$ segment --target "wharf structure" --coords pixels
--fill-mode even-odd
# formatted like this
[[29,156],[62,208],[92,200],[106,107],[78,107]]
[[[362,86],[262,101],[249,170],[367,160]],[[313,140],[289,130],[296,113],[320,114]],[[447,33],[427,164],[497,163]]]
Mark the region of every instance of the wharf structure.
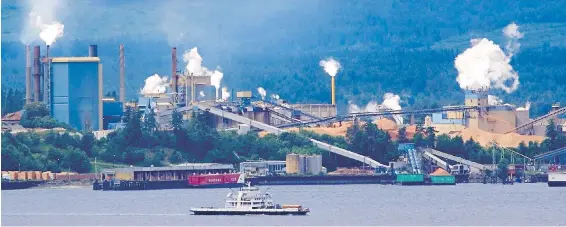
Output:
[[190,188],[189,182],[189,177],[194,175],[213,174],[226,174],[235,172],[233,165],[229,164],[205,163],[188,163],[174,166],[164,167],[130,167],[105,170],[101,175],[101,179],[94,183],[93,189],[98,190],[138,190],[159,189]]

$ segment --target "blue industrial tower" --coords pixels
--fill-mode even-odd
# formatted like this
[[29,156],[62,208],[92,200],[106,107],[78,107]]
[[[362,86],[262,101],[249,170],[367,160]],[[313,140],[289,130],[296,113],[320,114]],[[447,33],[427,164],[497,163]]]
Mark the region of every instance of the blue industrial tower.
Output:
[[103,126],[102,115],[103,117],[102,91],[103,87],[102,82],[102,65],[99,58],[94,55],[89,57],[64,57],[52,58],[51,69],[51,102],[50,109],[52,117],[61,122],[64,122],[81,131],[87,131],[102,130]]

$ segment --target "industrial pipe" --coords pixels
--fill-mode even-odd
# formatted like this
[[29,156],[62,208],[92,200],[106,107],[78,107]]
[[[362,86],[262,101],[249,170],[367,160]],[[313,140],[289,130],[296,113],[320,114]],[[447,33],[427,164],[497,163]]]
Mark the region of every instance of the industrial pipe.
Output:
[[177,93],[178,91],[178,77],[176,73],[177,62],[176,51],[176,47],[173,47],[172,50],[172,75],[171,73],[172,81],[172,85],[173,93]]
[[44,76],[43,93],[44,91],[43,100],[46,104],[49,104],[50,100],[50,93],[51,77],[50,79],[51,73],[50,69],[51,64],[50,53],[50,45],[47,45],[46,48],[46,55],[45,62],[46,72]]
[[124,49],[124,45],[122,44],[121,43],[119,47],[120,67],[120,76],[119,81],[120,79],[120,85],[119,98],[120,102],[122,102],[123,109],[125,109],[125,68]]
[[30,46],[26,44],[25,49],[26,62],[25,75],[25,103],[27,104],[31,103],[31,65]]
[[40,58],[40,46],[34,46],[34,93],[34,102],[39,102],[40,92],[40,74],[41,68],[40,70],[41,65]]
[[98,57],[97,50],[97,45],[89,45],[89,57]]
[[335,78],[333,75],[331,78],[331,104],[334,105],[335,105]]

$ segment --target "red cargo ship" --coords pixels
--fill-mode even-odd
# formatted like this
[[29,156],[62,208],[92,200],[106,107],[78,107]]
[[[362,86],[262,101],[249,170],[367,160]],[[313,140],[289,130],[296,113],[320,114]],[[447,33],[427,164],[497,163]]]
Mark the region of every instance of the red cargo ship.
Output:
[[222,188],[239,187],[243,186],[244,182],[244,175],[237,173],[231,173],[229,174],[213,174],[193,175],[189,176],[188,183],[190,187],[214,188]]

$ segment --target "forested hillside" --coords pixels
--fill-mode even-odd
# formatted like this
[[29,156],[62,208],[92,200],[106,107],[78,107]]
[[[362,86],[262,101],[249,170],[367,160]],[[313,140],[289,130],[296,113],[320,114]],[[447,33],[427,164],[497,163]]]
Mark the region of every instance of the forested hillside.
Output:
[[[362,106],[372,100],[381,101],[385,91],[400,94],[403,108],[420,108],[462,103],[463,93],[456,82],[457,72],[454,67],[454,58],[468,46],[470,38],[487,37],[502,46],[506,45],[500,30],[511,22],[517,23],[524,34],[519,51],[510,63],[519,74],[520,85],[518,90],[508,95],[497,90],[492,92],[511,104],[523,105],[527,101],[533,102],[531,114],[539,115],[548,111],[552,102],[566,103],[566,32],[566,1],[458,1],[454,0],[422,1],[394,0],[366,1],[293,1],[267,2],[250,0],[244,1],[212,1],[200,2],[178,1],[137,1],[128,3],[104,0],[89,5],[84,1],[68,1],[60,7],[60,20],[65,26],[65,34],[52,46],[53,55],[66,56],[72,55],[85,56],[88,44],[97,44],[104,65],[105,91],[117,90],[118,60],[118,44],[123,43],[126,47],[127,94],[129,98],[135,98],[145,78],[155,73],[170,75],[170,46],[177,46],[180,52],[196,46],[203,57],[203,65],[209,68],[220,67],[224,74],[223,84],[235,89],[254,89],[259,86],[293,102],[330,102],[330,79],[317,63],[322,59],[333,55],[344,66],[336,77],[339,109],[346,112],[348,100]],[[21,25],[28,12],[24,1],[6,0],[2,2],[2,84],[6,87],[23,87],[23,45],[20,41]],[[181,60],[179,68],[185,67]]]

